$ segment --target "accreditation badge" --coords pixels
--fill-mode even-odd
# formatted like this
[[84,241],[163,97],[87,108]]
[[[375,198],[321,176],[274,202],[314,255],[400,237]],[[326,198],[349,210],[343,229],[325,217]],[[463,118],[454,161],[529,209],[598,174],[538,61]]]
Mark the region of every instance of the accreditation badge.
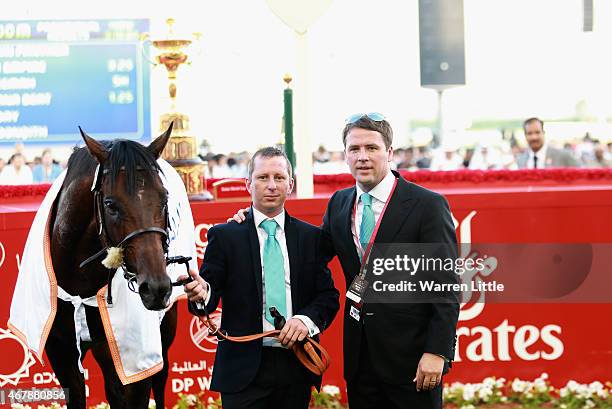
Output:
[[349,288],[346,294],[346,297],[359,305],[361,303],[368,285],[368,281],[361,277],[361,275],[357,275],[354,279]]
[[356,305],[351,305],[350,308],[349,313],[350,317],[354,319],[359,322],[360,320],[360,309],[355,306]]

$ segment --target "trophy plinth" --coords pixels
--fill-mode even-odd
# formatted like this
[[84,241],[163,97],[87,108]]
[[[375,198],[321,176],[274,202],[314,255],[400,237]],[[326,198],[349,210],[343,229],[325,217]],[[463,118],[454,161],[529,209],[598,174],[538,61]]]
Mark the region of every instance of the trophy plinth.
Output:
[[159,52],[155,59],[157,65],[162,65],[167,69],[169,84],[170,107],[169,112],[161,115],[160,122],[160,129],[165,130],[173,122],[172,134],[161,156],[170,163],[180,175],[184,183],[190,200],[212,200],[212,196],[206,189],[205,169],[206,163],[199,158],[196,137],[190,134],[190,127],[189,116],[176,110],[176,97],[177,93],[176,78],[178,68],[183,64],[188,63],[189,58],[185,51],[188,46],[192,44],[192,40],[174,38],[173,27],[174,19],[167,19],[169,29],[167,39],[152,40],[151,43]]

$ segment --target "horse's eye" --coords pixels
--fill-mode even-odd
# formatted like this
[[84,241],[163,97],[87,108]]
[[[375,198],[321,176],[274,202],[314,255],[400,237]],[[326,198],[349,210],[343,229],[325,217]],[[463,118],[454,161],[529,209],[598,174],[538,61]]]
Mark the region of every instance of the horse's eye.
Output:
[[104,205],[107,210],[112,214],[116,214],[118,210],[116,205],[114,201],[112,199],[108,199],[108,198],[104,200]]

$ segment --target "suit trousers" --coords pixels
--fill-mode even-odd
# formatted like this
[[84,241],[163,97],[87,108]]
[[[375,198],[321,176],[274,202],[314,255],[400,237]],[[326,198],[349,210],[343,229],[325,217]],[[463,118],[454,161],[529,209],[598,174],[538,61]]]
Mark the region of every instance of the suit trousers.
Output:
[[[382,381],[376,372],[372,364],[365,334],[362,330],[358,374],[351,380],[347,382],[347,395],[350,409],[376,409],[380,408],[393,409],[442,409],[442,383],[431,391],[416,392],[416,383],[412,382],[417,372],[405,374],[406,382],[398,382],[398,384],[390,384]],[[381,353],[392,353],[392,351],[377,351]]]
[[221,393],[223,409],[307,409],[311,398],[311,383],[308,379],[307,371],[290,350],[278,347],[263,347],[260,366],[254,379],[245,389],[235,393]]

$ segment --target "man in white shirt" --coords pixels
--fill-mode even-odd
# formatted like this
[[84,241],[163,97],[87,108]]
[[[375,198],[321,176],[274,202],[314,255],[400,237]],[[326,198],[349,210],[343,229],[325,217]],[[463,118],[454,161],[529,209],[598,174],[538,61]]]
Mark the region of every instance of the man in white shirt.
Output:
[[25,185],[33,183],[33,179],[32,172],[25,162],[25,159],[21,153],[15,153],[9,161],[10,163],[3,168],[0,174],[0,185]]
[[[445,302],[394,302],[389,292],[386,299],[370,302],[365,291],[357,300],[359,278],[371,283],[375,280],[365,267],[368,248],[392,244],[408,246],[406,251],[420,243],[437,243],[440,257],[450,259],[456,258],[457,247],[455,230],[447,201],[440,195],[407,181],[388,166],[393,156],[391,126],[380,113],[357,113],[347,119],[343,133],[347,163],[355,180],[354,186],[338,191],[330,198],[323,222],[324,244],[328,242],[328,257],[338,256],[346,279],[346,287],[357,291],[347,293],[344,311],[344,375],[347,382],[347,395],[351,409],[401,408],[438,409],[442,407],[442,379],[454,357],[456,327],[459,311],[458,300],[453,293]],[[431,271],[440,282],[458,282],[454,272]],[[420,255],[409,253],[413,258]]]
[[217,350],[211,385],[212,390],[220,391],[224,409],[271,408],[306,409],[309,403],[311,386],[320,384],[321,380],[303,367],[288,348],[308,336],[315,336],[330,325],[339,308],[339,293],[335,288],[326,262],[320,251],[321,230],[288,215],[284,208],[284,204],[293,187],[291,165],[283,152],[275,148],[264,148],[255,153],[249,166],[249,177],[246,184],[252,198],[252,208],[244,224],[230,223],[214,226],[208,232],[208,242],[200,274],[190,272],[195,281],[184,286],[190,301],[199,303],[200,307],[191,307],[192,312],[199,314],[202,302],[210,312],[223,300],[222,329],[235,336],[248,335],[274,329],[275,323],[269,308],[274,306],[287,320],[278,339],[267,339],[246,343],[220,342]]

